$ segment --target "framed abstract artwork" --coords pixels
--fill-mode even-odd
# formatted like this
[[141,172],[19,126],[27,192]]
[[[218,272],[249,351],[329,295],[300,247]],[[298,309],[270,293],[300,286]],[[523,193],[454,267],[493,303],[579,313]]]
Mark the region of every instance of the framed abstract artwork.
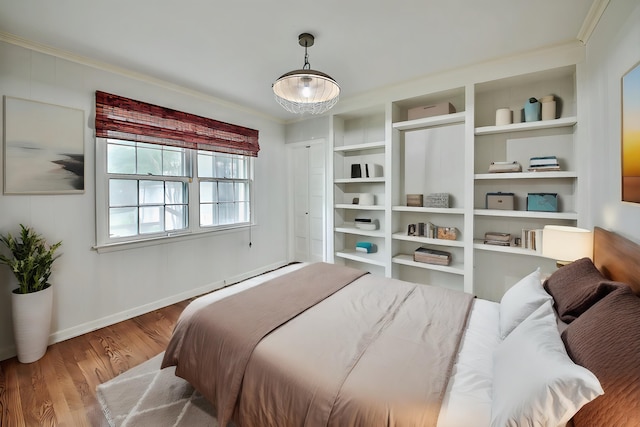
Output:
[[64,194],[84,192],[84,111],[76,109],[19,98],[4,96],[4,194]]
[[640,203],[640,63],[637,63],[633,68],[623,75],[622,80],[622,121],[621,125],[622,133],[621,137],[622,143],[622,201]]

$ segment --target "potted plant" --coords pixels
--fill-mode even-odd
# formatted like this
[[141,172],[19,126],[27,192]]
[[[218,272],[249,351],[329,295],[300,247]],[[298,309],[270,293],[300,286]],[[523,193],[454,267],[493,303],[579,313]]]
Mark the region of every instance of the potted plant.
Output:
[[54,254],[61,245],[62,241],[49,246],[44,238],[31,228],[20,224],[20,235],[16,238],[9,233],[5,235],[0,235],[0,241],[9,249],[10,257],[0,253],[0,264],[7,264],[18,281],[18,288],[12,291],[12,313],[14,334],[18,359],[21,363],[31,363],[41,358],[46,351],[51,325],[53,295],[52,288],[48,281],[52,271],[52,264],[60,255]]

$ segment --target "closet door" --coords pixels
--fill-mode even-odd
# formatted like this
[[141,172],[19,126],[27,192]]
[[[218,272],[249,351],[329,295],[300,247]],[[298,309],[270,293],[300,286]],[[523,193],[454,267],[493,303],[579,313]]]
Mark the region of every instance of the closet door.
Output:
[[325,246],[325,222],[324,217],[325,195],[325,149],[323,141],[292,146],[290,150],[291,168],[290,180],[292,191],[293,224],[290,228],[292,231],[293,261],[299,261],[315,262],[324,260]]

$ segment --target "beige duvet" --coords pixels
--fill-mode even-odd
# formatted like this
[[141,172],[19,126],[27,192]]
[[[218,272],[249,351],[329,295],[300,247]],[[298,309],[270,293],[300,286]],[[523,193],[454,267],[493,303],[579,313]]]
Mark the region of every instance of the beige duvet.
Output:
[[[223,426],[230,416],[241,426],[435,426],[443,397],[473,299],[468,294],[369,275],[358,270],[318,262],[241,293],[237,299],[230,297],[214,302],[179,320],[163,361],[163,367],[177,365],[176,374],[186,379],[218,408],[218,418]],[[300,312],[288,321],[282,312]],[[300,308],[306,304],[312,305],[311,309]]]

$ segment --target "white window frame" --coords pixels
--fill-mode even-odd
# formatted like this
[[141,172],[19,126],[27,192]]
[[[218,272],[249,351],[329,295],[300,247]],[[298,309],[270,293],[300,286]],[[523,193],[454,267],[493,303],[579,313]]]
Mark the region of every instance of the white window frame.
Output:
[[150,234],[113,238],[109,234],[109,178],[139,179],[141,175],[108,174],[107,169],[107,138],[96,137],[95,154],[96,163],[95,172],[96,204],[96,244],[94,248],[100,252],[128,248],[132,246],[144,246],[161,243],[171,240],[198,237],[204,234],[226,232],[248,228],[255,225],[255,201],[254,158],[246,155],[249,179],[250,205],[250,221],[245,223],[239,223],[214,226],[200,226],[200,204],[197,156],[198,150],[186,149],[191,159],[192,177],[158,176],[148,176],[149,180],[176,181],[184,181],[188,183],[188,225],[187,229]]

